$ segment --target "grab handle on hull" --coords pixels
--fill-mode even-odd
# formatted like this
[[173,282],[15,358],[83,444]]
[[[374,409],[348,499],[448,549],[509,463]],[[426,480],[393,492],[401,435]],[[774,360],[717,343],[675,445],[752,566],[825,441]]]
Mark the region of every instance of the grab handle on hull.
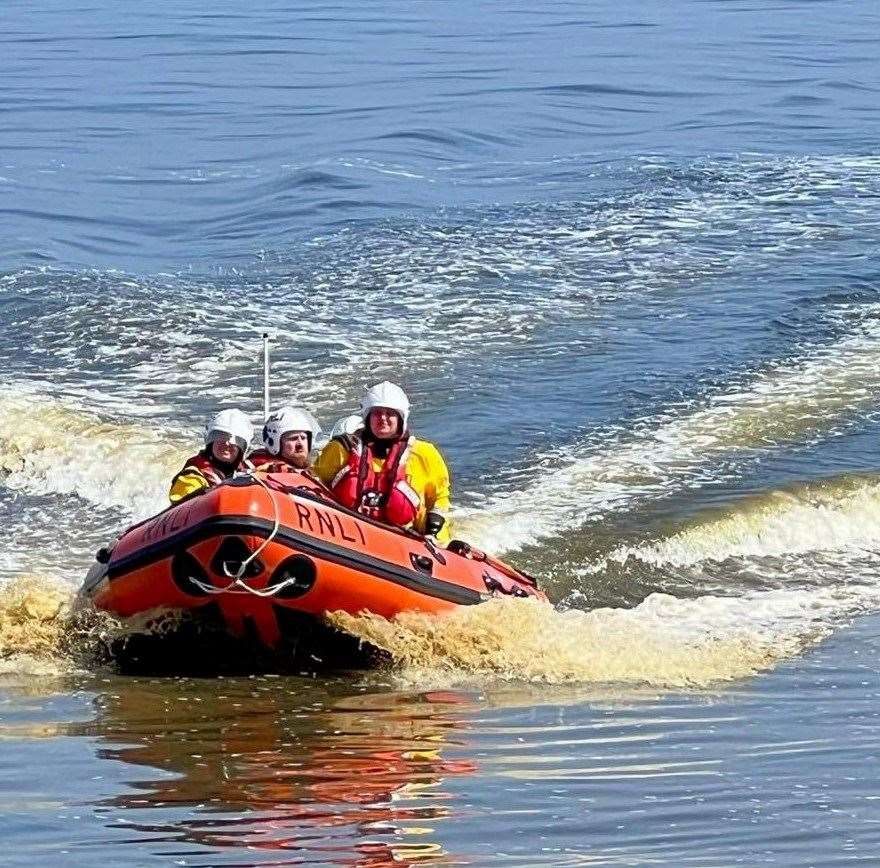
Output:
[[411,553],[410,558],[412,563],[415,568],[429,575],[432,573],[433,567],[433,561],[430,557],[416,553]]

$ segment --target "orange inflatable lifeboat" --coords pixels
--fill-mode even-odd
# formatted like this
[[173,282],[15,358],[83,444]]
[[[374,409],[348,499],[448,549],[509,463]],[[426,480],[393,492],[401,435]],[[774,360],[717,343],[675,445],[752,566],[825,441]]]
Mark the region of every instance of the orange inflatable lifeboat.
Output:
[[125,619],[164,610],[182,610],[211,618],[235,637],[253,639],[266,650],[296,644],[303,630],[322,622],[326,612],[374,613],[390,619],[403,612],[442,614],[501,595],[546,599],[531,577],[457,540],[444,550],[423,537],[373,521],[336,503],[323,485],[307,473],[287,472],[240,476],[208,490],[126,530],[111,547],[100,550],[83,586],[83,594],[97,607]]

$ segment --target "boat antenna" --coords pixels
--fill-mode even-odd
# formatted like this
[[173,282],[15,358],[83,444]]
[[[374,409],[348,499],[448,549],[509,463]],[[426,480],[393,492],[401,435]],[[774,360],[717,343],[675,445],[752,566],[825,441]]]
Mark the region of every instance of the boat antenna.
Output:
[[270,407],[270,388],[269,384],[270,370],[270,337],[268,332],[262,333],[263,347],[263,392],[264,414],[264,419],[268,419]]

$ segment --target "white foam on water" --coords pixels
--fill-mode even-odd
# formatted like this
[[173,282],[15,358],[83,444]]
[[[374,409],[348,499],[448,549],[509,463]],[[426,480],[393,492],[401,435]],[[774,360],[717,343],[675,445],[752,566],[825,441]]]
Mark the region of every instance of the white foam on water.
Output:
[[[625,433],[552,458],[563,466],[543,472],[539,479],[521,490],[498,493],[478,510],[462,511],[458,531],[494,552],[508,550],[575,528],[648,497],[659,497],[676,490],[734,477],[735,471],[731,462],[790,445],[807,443],[842,431],[849,414],[875,407],[880,391],[880,304],[838,307],[837,317],[849,326],[849,334],[832,344],[807,348],[799,358],[781,361],[707,398],[700,405],[663,417],[637,420]],[[540,456],[546,464],[551,456]]]
[[880,548],[880,477],[842,477],[803,484],[791,490],[773,492],[739,501],[734,507],[697,520],[667,538],[638,545],[618,547],[599,563],[590,566],[589,571],[594,572],[606,567],[609,562],[625,563],[630,559],[657,566],[686,567],[710,561],[719,562],[732,558],[767,558],[823,552],[872,553]]
[[106,421],[81,407],[20,387],[6,386],[0,396],[0,462],[6,487],[32,494],[72,494],[101,506],[118,507],[132,517],[146,516],[166,506],[169,481],[193,449],[179,436],[166,436],[138,422],[127,424]]
[[601,169],[619,181],[612,194],[550,205],[533,204],[443,212],[428,223],[388,222],[313,238],[293,261],[261,263],[214,278],[187,274],[135,277],[115,271],[68,274],[43,268],[0,277],[0,292],[16,303],[38,295],[41,303],[22,310],[21,323],[33,346],[20,348],[31,365],[48,367],[73,397],[95,389],[108,412],[182,415],[195,395],[208,401],[259,405],[260,333],[268,327],[276,332],[277,397],[308,402],[318,411],[333,413],[352,402],[370,376],[419,380],[419,369],[449,374],[469,358],[520,353],[554,326],[592,321],[653,297],[663,298],[725,274],[752,275],[774,272],[793,255],[816,256],[824,239],[874,237],[879,217],[868,205],[880,192],[880,171],[870,157],[790,157],[739,155],[680,164],[656,158]]

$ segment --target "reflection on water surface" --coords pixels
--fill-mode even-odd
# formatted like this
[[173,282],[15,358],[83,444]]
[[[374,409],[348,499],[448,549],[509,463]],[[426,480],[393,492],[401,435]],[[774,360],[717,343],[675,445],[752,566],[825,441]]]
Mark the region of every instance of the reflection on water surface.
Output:
[[709,691],[489,682],[442,690],[404,688],[388,675],[288,678],[153,679],[89,676],[53,682],[6,676],[0,687],[0,810],[7,822],[11,866],[42,864],[62,856],[67,864],[85,865],[128,860],[187,865],[396,865],[737,864],[782,859],[785,864],[816,864],[848,853],[871,864],[880,827],[877,793],[870,766],[880,752],[880,731],[874,711],[880,692],[876,619],[866,620],[769,673]]
[[100,757],[125,763],[136,774],[128,780],[130,790],[101,801],[101,807],[114,810],[112,828],[125,827],[156,844],[189,843],[211,851],[224,848],[293,851],[336,864],[379,865],[444,856],[445,850],[433,837],[433,821],[448,814],[452,797],[442,784],[451,776],[472,774],[476,767],[472,760],[446,758],[443,753],[456,742],[460,715],[474,704],[467,694],[454,692],[402,694],[363,692],[345,694],[335,682],[324,685],[289,679],[257,678],[240,680],[132,681],[96,697],[97,720],[75,728],[78,734],[98,736]]

